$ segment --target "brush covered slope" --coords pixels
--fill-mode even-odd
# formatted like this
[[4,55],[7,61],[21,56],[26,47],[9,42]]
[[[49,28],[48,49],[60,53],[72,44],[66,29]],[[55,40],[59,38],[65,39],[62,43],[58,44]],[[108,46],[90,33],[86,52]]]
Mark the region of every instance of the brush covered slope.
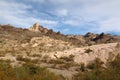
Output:
[[[0,79],[3,80],[8,80],[6,79],[14,80],[18,79],[18,78],[14,76],[21,76],[21,80],[29,80],[33,79],[40,80],[66,80],[64,79],[71,80],[99,80],[100,75],[96,75],[99,70],[97,72],[96,66],[100,67],[100,71],[109,71],[113,73],[116,69],[118,69],[119,65],[118,63],[120,63],[118,58],[120,53],[120,36],[115,36],[108,34],[100,33],[102,34],[95,34],[90,32],[85,35],[66,35],[62,34],[59,32],[55,32],[51,29],[48,29],[42,26],[37,23],[36,22],[33,26],[28,29],[17,28],[11,25],[0,25],[0,63],[1,61],[0,69],[1,73],[0,74]],[[11,77],[12,75],[6,76],[8,74],[2,70],[3,68],[12,71],[8,73],[13,73],[14,77]],[[16,73],[15,71],[19,71],[19,68],[21,72],[25,73],[28,76],[23,76],[24,74],[18,73],[20,72]],[[111,76],[110,80],[119,80],[119,77],[115,78]],[[104,80],[109,80],[103,74],[105,72],[101,72],[101,76],[102,74],[104,76]],[[113,69],[113,64],[115,64],[117,68]],[[31,72],[35,74],[33,76],[31,79]],[[9,67],[5,67],[6,63]],[[116,74],[120,75],[116,71],[115,75]],[[47,75],[45,76],[40,76],[38,75]],[[39,72],[39,70],[41,71],[42,70],[44,72]],[[106,72],[106,75],[110,74]],[[6,77],[4,78],[1,76],[5,76]],[[25,71],[21,70],[24,69]]]

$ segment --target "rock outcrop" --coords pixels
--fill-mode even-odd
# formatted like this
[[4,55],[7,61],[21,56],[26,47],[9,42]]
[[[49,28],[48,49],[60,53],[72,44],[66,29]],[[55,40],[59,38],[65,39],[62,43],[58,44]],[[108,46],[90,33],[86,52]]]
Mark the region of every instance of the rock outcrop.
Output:
[[90,42],[90,44],[93,43],[108,43],[119,42],[120,41],[120,37],[117,37],[110,34],[100,33],[102,34],[96,34],[89,32],[85,35],[84,36],[84,37],[87,43],[89,44]]
[[29,28],[30,31],[36,32],[40,32],[47,33],[48,31],[48,29],[43,27],[44,26],[39,25],[39,23],[35,23],[32,27]]
[[116,41],[115,40],[113,36],[109,34],[100,33],[102,34],[99,35],[95,38],[92,40],[98,43],[108,43]]
[[87,33],[87,35],[86,33],[84,37],[90,39],[91,40],[95,39],[98,35],[90,32]]

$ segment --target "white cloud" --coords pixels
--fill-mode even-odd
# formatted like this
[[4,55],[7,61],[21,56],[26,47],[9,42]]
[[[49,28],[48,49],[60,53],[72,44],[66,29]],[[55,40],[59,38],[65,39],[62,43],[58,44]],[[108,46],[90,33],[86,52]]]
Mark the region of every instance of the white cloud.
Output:
[[[69,11],[69,16],[67,20],[62,22],[65,24],[68,24],[72,26],[84,27],[80,25],[83,24],[82,22],[81,24],[81,20],[76,20],[73,18],[72,20],[72,17],[77,16],[78,18],[81,17],[83,18],[83,22],[87,25],[89,23],[93,24],[93,25],[95,24],[96,27],[90,27],[90,30],[88,27],[88,30],[96,32],[110,32],[108,31],[120,32],[120,21],[119,23],[120,19],[120,0],[69,0],[71,1],[65,0],[65,3],[61,2],[64,0],[60,1],[60,5],[55,6],[61,6],[57,8],[59,9],[60,8],[64,8]],[[96,22],[97,24],[93,23]],[[56,0],[51,0],[54,1]],[[88,26],[83,26],[86,27]]]
[[58,1],[54,0],[47,0],[55,4],[64,4],[69,3],[74,1],[72,0],[56,0]]
[[9,3],[6,1],[0,1],[0,18],[1,18],[3,23],[6,24],[10,23],[8,24],[18,25],[23,25],[21,24],[27,25],[25,24],[29,25],[23,21],[26,19],[22,18],[24,19],[20,18],[20,16],[25,14],[28,12],[26,10],[31,8],[31,6],[22,4],[22,3],[9,2]]
[[[40,3],[40,4],[45,2],[45,0],[29,0],[29,2]],[[28,0],[21,0],[24,1],[28,2]]]
[[52,27],[57,26],[58,22],[58,21],[46,20],[39,20],[40,24],[45,25],[52,28]]
[[48,28],[49,26],[52,27],[56,26],[58,23],[57,21],[51,20],[42,19],[38,17],[38,18],[31,16],[30,12],[28,11],[27,10],[27,9],[31,9],[32,7],[33,6],[22,4],[23,3],[9,2],[9,3],[6,1],[0,1],[0,15],[1,21],[0,22],[6,24],[11,24],[18,27],[29,27],[36,22],[38,22],[42,25],[47,25]]
[[80,24],[80,22],[76,20],[67,20],[62,22],[65,24],[75,26],[79,26]]
[[120,19],[118,18],[110,18],[110,19],[103,21],[101,21],[100,26],[98,29],[98,31],[101,30],[99,31],[108,32],[113,32],[111,31],[115,32],[114,31],[116,32],[120,32],[120,21],[119,23]]
[[69,31],[69,29],[65,29],[62,31],[67,32]]
[[108,32],[112,31],[115,32],[119,32],[120,30],[120,26],[119,28],[120,24],[119,22],[120,20],[120,14],[119,16],[120,12],[120,8],[119,10],[120,5],[120,1],[118,0],[104,0],[106,1],[101,1],[101,3],[98,3],[98,2],[90,7],[87,6],[86,8],[83,8],[81,12],[82,12],[81,15],[84,16],[85,20],[85,21],[89,22],[91,21],[95,21],[99,24],[97,25],[98,27],[91,29],[95,32]]
[[65,9],[60,9],[56,11],[58,16],[67,16],[68,15],[68,11]]
[[21,14],[26,13],[26,9],[30,9],[32,7],[29,5],[25,5],[21,3],[9,2],[9,3],[6,1],[0,1],[0,11],[1,9],[0,13],[4,15],[3,16],[7,14]]

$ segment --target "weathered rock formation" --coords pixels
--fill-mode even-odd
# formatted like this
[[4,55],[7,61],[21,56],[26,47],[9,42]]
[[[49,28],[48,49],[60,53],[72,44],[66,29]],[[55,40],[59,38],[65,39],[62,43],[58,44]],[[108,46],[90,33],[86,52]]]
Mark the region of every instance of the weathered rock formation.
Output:
[[85,38],[87,43],[92,43],[90,42],[94,43],[92,42],[97,43],[106,43],[119,42],[120,41],[120,37],[114,36],[110,34],[100,33],[102,34],[96,34],[89,32],[83,37]]
[[90,39],[91,40],[95,39],[98,35],[90,32],[87,33],[87,35],[86,33],[84,37]]
[[116,41],[115,40],[113,36],[109,34],[100,33],[102,34],[99,35],[95,38],[92,40],[98,43],[108,43]]
[[43,27],[44,26],[39,25],[39,23],[35,23],[32,27],[29,28],[30,31],[39,32],[47,33],[48,31],[48,29]]

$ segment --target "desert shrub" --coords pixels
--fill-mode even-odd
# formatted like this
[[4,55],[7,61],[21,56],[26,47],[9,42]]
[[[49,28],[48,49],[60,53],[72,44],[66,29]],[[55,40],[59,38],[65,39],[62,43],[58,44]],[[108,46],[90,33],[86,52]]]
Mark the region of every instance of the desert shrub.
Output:
[[38,64],[40,64],[41,60],[40,62],[40,59],[33,59],[32,58],[31,63]]
[[[117,55],[114,60],[109,62],[108,65],[109,68],[112,72],[113,70],[113,73],[120,73],[120,55]],[[120,74],[119,74],[119,75],[120,75]]]
[[33,64],[27,64],[29,63],[22,65],[24,66],[21,66],[17,67],[19,66],[13,67],[9,64],[8,64],[5,62],[1,62],[0,67],[0,80],[65,80],[63,77],[55,75],[55,74],[49,71],[45,68],[42,68]]
[[15,78],[14,79],[15,75],[14,71],[10,65],[11,64],[9,64],[5,61],[0,61],[0,80],[14,80]]
[[42,58],[44,59],[48,59],[49,57],[50,56],[46,55]]
[[69,68],[74,66],[78,66],[79,65],[73,62],[66,62],[68,63],[60,64],[59,67],[61,69],[69,69]]
[[78,66],[79,65],[73,62],[67,62],[63,60],[59,59],[55,60],[50,60],[49,62],[50,64],[54,64],[53,67],[53,68],[62,69],[69,69],[69,68],[74,66]]
[[64,56],[65,57],[61,57],[59,58],[67,62],[74,61],[74,55],[69,55],[69,57],[66,57]]
[[29,58],[24,57],[20,55],[19,54],[16,58],[16,60],[20,61],[29,62],[32,60]]
[[48,62],[51,64],[63,64],[65,62],[63,60],[59,59],[52,59]]
[[88,46],[92,46],[93,44],[94,43],[90,42],[89,41]]
[[94,69],[95,67],[94,63],[89,63],[87,66],[88,69]]
[[86,80],[86,75],[85,77],[84,73],[79,72],[78,74],[74,75],[73,80]]
[[0,52],[0,57],[5,57],[5,54],[1,53]]
[[120,43],[117,43],[116,48],[120,48]]
[[28,56],[32,57],[42,57],[42,55],[40,54],[35,54],[31,55]]
[[48,55],[44,55],[41,61],[46,63],[49,62],[50,57]]
[[36,64],[40,63],[40,59],[33,59],[24,57],[19,55],[20,56],[17,56],[16,60],[21,61],[28,63],[32,63]]
[[116,58],[112,61],[107,64],[110,64],[106,67],[108,68],[101,67],[101,63],[102,64],[100,60],[99,59],[95,60],[95,63],[98,62],[96,63],[98,64],[94,64],[94,69],[93,69],[90,71],[89,71],[82,73],[81,72],[76,75],[75,75],[73,80],[120,80],[120,56],[118,56],[120,55],[116,56]]
[[4,42],[0,40],[0,43]]
[[4,62],[9,63],[14,62],[9,59],[5,59],[5,60],[0,59],[0,62]]
[[65,63],[73,61],[73,59],[72,55],[68,57],[63,56],[65,57],[56,58],[58,59],[53,59],[49,60],[49,63],[54,64],[65,64]]
[[86,64],[82,63],[80,65],[80,69],[83,73],[85,70],[85,65]]
[[89,53],[94,51],[92,50],[89,48],[85,50],[85,53]]
[[88,70],[89,69],[96,69],[101,68],[104,63],[98,58],[97,58],[92,62],[87,65]]
[[70,55],[69,57],[64,57],[66,56],[55,59],[53,59],[49,60],[49,63],[52,64],[57,65],[57,67],[54,66],[54,68],[65,69],[69,69],[69,68],[77,65],[79,64],[74,63],[73,59],[74,57],[74,55]]

